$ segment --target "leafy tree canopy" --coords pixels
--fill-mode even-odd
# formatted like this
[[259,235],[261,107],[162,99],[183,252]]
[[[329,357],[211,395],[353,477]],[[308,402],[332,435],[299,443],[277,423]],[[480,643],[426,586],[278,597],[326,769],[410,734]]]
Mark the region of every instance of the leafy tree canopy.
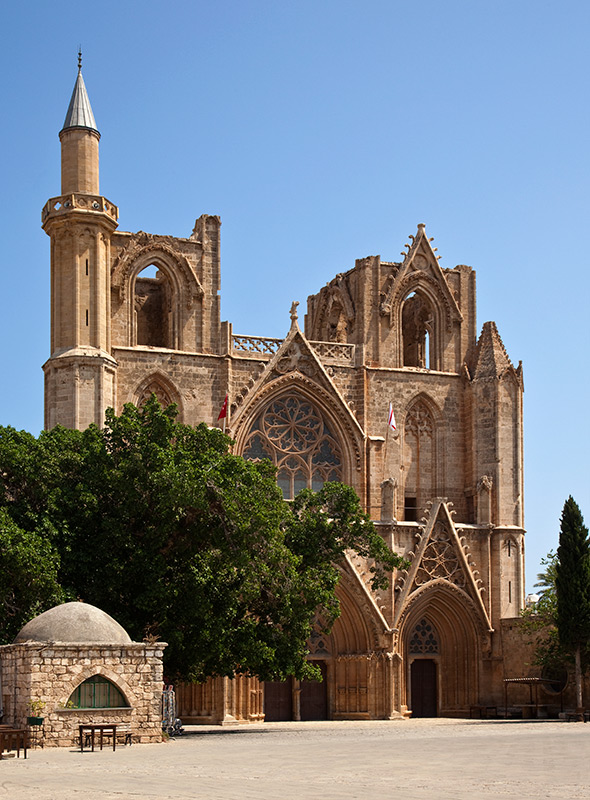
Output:
[[320,492],[303,491],[293,503],[286,503],[276,485],[274,468],[269,462],[251,463],[230,453],[231,440],[220,431],[203,425],[193,428],[175,422],[175,408],[162,409],[153,396],[141,410],[128,404],[119,418],[108,410],[104,431],[92,426],[84,432],[56,428],[35,438],[9,429],[0,429],[0,505],[13,523],[31,536],[41,536],[55,559],[59,552],[59,578],[65,594],[101,607],[121,623],[135,640],[151,635],[169,642],[164,659],[168,675],[191,680],[243,671],[263,678],[314,675],[314,670],[305,660],[306,646],[317,610],[328,627],[339,613],[335,590],[346,549],[352,549],[372,559],[374,584],[383,586],[388,572],[401,563],[376,532],[350,487],[327,483]]

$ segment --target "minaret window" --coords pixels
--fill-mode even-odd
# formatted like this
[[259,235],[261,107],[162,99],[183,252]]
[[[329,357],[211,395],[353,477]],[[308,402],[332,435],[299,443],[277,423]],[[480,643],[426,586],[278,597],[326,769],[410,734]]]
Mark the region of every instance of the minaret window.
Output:
[[326,481],[342,481],[342,460],[341,449],[331,427],[317,407],[302,396],[295,394],[275,400],[257,416],[251,427],[242,455],[248,460],[257,461],[268,457],[277,467],[277,481],[286,499],[293,499],[304,487],[318,491]]

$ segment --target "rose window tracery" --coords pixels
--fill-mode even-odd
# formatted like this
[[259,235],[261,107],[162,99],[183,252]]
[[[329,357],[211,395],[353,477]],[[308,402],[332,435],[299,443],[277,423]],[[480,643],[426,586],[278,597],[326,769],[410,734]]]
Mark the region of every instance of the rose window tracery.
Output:
[[465,577],[457,556],[455,547],[444,527],[438,527],[425,549],[419,568],[416,574],[415,583],[419,586],[436,579],[445,579],[461,588],[465,588]]
[[410,638],[409,647],[410,654],[439,654],[438,634],[434,626],[426,618],[422,618],[415,627]]
[[317,408],[306,399],[297,395],[291,395],[273,401],[264,411],[259,414],[250,429],[243,452],[243,457],[256,462],[266,457],[277,466],[277,481],[286,499],[293,499],[304,487],[318,491],[326,481],[342,481],[342,460],[340,447],[328,424]]

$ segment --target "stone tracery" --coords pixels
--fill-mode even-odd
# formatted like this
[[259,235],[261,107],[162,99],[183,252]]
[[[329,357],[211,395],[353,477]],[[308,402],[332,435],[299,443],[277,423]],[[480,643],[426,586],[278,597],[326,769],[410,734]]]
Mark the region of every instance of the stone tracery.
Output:
[[415,585],[419,586],[440,578],[448,581],[461,588],[466,588],[465,576],[461,566],[453,543],[447,531],[441,523],[437,523],[422,557],[415,579]]
[[243,457],[256,461],[268,457],[278,468],[277,482],[287,499],[293,499],[302,488],[311,488],[317,491],[327,481],[342,480],[342,455],[340,446],[322,414],[310,401],[296,394],[287,396],[275,399],[258,415],[251,427],[243,452]]

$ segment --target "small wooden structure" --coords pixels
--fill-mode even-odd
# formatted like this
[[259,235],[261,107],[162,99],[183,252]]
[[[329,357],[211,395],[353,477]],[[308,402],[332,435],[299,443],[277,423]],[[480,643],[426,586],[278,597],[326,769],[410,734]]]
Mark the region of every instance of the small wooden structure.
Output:
[[[530,701],[528,705],[523,705],[523,717],[525,716],[524,711],[525,708],[535,709],[535,717],[538,717],[538,688],[540,684],[554,684],[556,680],[547,679],[536,677],[514,677],[514,678],[504,678],[504,696],[505,718],[508,716],[508,684],[528,685]],[[534,703],[533,700],[533,686],[534,688]]]

